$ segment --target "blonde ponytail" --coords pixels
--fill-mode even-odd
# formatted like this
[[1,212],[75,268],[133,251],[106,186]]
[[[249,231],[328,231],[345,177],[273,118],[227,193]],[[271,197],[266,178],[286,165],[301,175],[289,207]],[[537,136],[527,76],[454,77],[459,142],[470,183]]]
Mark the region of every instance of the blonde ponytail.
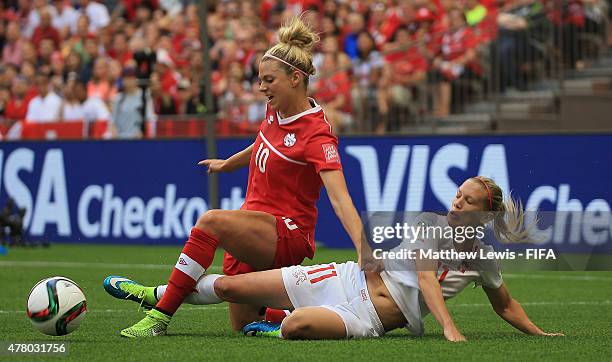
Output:
[[488,198],[485,202],[485,211],[494,211],[493,230],[496,238],[499,242],[506,243],[514,243],[533,242],[532,232],[537,221],[536,220],[528,225],[525,224],[525,213],[522,202],[515,200],[510,193],[504,200],[502,189],[491,179],[483,176],[477,176],[473,178],[482,184],[487,190]]

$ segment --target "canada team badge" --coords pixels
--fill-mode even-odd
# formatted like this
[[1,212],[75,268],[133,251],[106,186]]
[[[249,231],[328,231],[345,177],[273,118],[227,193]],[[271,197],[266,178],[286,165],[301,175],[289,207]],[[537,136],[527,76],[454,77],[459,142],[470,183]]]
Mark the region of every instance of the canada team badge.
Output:
[[294,133],[288,133],[284,138],[284,145],[287,147],[292,147],[296,142],[296,137]]

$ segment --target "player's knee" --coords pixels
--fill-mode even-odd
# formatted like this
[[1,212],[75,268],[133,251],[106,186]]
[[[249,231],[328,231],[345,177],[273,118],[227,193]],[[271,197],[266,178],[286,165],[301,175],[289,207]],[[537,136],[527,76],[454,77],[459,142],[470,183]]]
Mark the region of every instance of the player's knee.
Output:
[[281,332],[284,339],[299,339],[312,338],[309,332],[312,328],[312,324],[308,317],[306,312],[299,310],[295,310],[287,317],[283,320],[281,328]]
[[231,279],[230,281],[228,277],[222,277],[217,279],[213,285],[215,289],[215,293],[219,299],[227,301],[231,295],[232,293],[232,284]]
[[200,229],[218,236],[222,233],[223,229],[222,228],[224,223],[223,220],[224,218],[222,210],[218,210],[209,210],[200,216],[197,221],[196,227]]
[[221,277],[216,279],[213,286],[215,293],[221,300],[228,301],[234,301],[236,293],[235,290],[235,284],[230,277]]

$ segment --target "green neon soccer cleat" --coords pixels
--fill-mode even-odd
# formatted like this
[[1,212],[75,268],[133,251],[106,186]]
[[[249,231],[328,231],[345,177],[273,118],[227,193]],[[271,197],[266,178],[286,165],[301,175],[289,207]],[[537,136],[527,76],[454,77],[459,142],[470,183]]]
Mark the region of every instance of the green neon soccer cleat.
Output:
[[103,285],[107,293],[116,298],[126,300],[130,300],[139,303],[144,309],[151,309],[158,303],[155,293],[155,287],[147,287],[127,278],[113,275],[114,276],[109,276],[104,280]]
[[121,331],[121,336],[129,338],[134,338],[153,337],[165,335],[169,323],[172,318],[155,309],[153,309],[148,312],[146,317],[134,325]]

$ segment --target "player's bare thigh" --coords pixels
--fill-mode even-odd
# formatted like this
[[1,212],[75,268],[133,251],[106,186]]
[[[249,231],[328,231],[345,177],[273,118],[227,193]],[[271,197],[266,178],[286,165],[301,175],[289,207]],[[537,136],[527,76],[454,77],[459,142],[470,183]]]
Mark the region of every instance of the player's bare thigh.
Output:
[[219,238],[219,246],[240,260],[259,270],[269,269],[273,264],[276,252],[278,236],[276,226],[276,218],[270,214],[264,212],[241,210],[209,210],[197,220],[196,227]]
[[345,325],[341,317],[336,313],[324,307],[303,307],[295,310],[287,317],[283,321],[281,331],[284,339],[345,339],[347,335]]
[[234,303],[249,304],[279,309],[293,309],[293,306],[289,298],[285,287],[283,281],[281,269],[270,270],[230,276],[221,277],[216,280],[214,286],[215,292],[222,300]]

